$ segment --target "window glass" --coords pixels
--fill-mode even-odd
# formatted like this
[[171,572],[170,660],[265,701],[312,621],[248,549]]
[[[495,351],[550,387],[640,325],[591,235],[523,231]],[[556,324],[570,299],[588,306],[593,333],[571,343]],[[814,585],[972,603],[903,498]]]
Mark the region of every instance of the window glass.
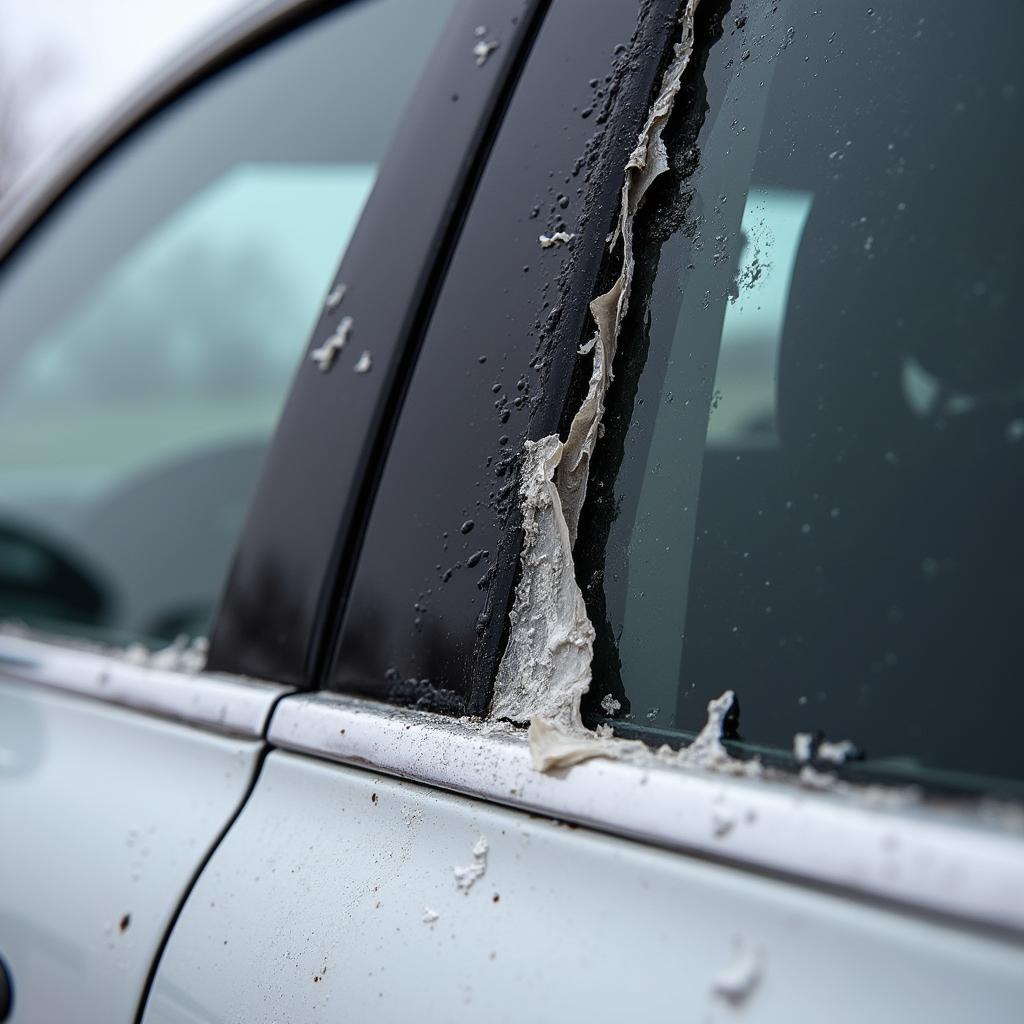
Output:
[[151,643],[207,631],[273,426],[348,239],[375,180],[376,168],[451,4],[377,0],[346,5],[221,72],[134,133],[84,179],[7,262],[0,277],[0,616],[56,630]]
[[591,713],[607,693],[619,700],[618,728],[658,741],[690,735],[702,726],[708,700],[731,688],[739,697],[738,748],[786,761],[796,733],[853,742],[862,756],[853,772],[961,786],[1013,787],[1024,775],[1017,725],[1024,708],[1024,339],[1012,301],[1024,237],[1024,80],[1015,42],[1024,28],[1024,7],[992,0],[964,7],[949,0],[860,4],[788,0],[726,12],[707,4],[699,26],[706,47],[695,62],[669,133],[673,164],[641,216],[638,272],[577,553],[578,571],[598,634]]

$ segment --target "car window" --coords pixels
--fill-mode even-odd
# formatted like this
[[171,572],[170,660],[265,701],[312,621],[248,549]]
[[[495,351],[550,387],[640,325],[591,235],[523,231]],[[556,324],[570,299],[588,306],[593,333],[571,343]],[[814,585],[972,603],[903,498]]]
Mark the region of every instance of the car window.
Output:
[[862,756],[860,772],[960,786],[1011,786],[1024,775],[1016,724],[1024,709],[1024,643],[1018,621],[1024,593],[1024,345],[1012,296],[1021,269],[1024,83],[1014,42],[1024,28],[1024,8],[992,0],[972,5],[969,19],[952,0],[856,4],[788,1],[721,14],[705,11],[699,29],[719,36],[692,68],[669,139],[673,164],[640,217],[636,281],[576,552],[577,570],[598,633],[590,714],[654,741],[677,740],[701,728],[709,700],[731,688],[739,714],[729,727],[741,750],[811,761]]
[[154,642],[207,631],[268,441],[290,382],[400,114],[452,4],[375,0],[346,5],[234,64],[146,123],[89,173],[7,262],[0,280],[0,617],[110,639]]

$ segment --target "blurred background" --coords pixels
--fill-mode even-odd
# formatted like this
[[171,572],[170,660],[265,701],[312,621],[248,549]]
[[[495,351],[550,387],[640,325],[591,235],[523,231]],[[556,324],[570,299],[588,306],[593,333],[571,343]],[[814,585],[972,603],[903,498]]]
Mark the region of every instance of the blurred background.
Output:
[[177,52],[243,7],[255,6],[251,0],[0,0],[0,208],[8,204],[70,140],[90,127]]

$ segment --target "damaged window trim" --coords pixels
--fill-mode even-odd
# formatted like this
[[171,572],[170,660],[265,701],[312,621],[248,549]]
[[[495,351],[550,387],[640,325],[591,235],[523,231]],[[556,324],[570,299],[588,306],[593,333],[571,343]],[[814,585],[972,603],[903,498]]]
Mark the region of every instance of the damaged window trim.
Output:
[[840,784],[833,777],[826,791],[786,773],[765,773],[763,777],[737,778],[685,764],[666,762],[639,743],[627,759],[592,758],[569,769],[546,773],[535,770],[527,737],[507,724],[460,720],[332,694],[286,696],[274,710],[267,737],[278,748],[382,773],[668,849],[875,902],[889,909],[910,911],[1018,937],[1024,936],[1024,816],[1018,807],[981,800],[951,803],[923,799],[916,790]]
[[591,665],[595,635],[575,573],[573,551],[580,514],[586,495],[591,453],[601,434],[605,396],[613,378],[612,368],[622,323],[628,308],[634,271],[633,222],[652,183],[668,169],[667,149],[662,138],[695,48],[694,29],[698,0],[684,0],[678,19],[678,37],[635,145],[624,166],[618,213],[608,244],[609,255],[621,251],[621,267],[612,286],[589,303],[596,333],[579,351],[594,356],[587,392],[574,416],[564,443],[556,433],[525,443],[520,471],[520,495],[523,530],[519,580],[515,594],[507,643],[496,676],[489,718],[522,724],[530,721],[532,743],[563,743],[556,733],[600,743],[610,752],[610,738],[589,732],[583,725],[579,704],[591,685]]
[[263,738],[275,703],[295,689],[288,686],[202,671],[203,652],[192,646],[179,650],[173,664],[165,664],[159,655],[175,653],[174,647],[149,655],[138,644],[121,649],[87,645],[81,641],[54,642],[53,638],[39,639],[6,626],[0,632],[0,681],[24,682],[123,707],[232,736],[244,738]]

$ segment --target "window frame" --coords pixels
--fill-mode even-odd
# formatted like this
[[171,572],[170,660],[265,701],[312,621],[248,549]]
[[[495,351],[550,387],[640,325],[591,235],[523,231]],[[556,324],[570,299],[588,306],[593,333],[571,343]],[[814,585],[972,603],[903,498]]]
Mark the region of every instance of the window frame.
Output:
[[[462,214],[518,70],[548,0],[519,0],[513,8],[499,0],[465,0],[455,9],[405,111],[336,278],[354,292],[346,301],[375,355],[374,372],[361,378],[370,397],[359,404],[338,402],[339,375],[323,376],[307,357],[329,332],[323,315],[306,344],[234,557],[234,565],[214,619],[207,670],[198,675],[125,663],[120,652],[55,633],[6,628],[0,634],[0,664],[11,676],[218,729],[262,735],[274,702],[297,685],[308,685],[323,641],[324,609],[331,604],[334,576],[350,538],[346,527],[358,508],[400,386],[409,335],[430,305],[430,294],[454,244]],[[60,213],[61,201],[103,168],[108,157],[152,119],[223,70],[353,0],[276,0],[254,13],[241,14],[154,77],[83,140],[32,190],[14,195],[0,214],[0,266],[17,254],[39,226]],[[277,608],[265,607],[254,634],[235,630],[247,571],[277,556],[285,567],[294,567],[297,546],[308,545],[310,530],[293,513],[302,507],[315,509],[315,542],[301,572],[292,572],[288,584],[304,609],[303,629],[288,630],[284,652]],[[356,437],[343,481],[336,474],[330,502],[317,490],[330,464],[310,467],[298,458],[320,446],[323,457],[339,448],[322,444],[324,436]],[[479,66],[473,55],[476,25],[510,25],[498,48]],[[396,235],[394,209],[417,188],[423,201],[414,224],[405,219]],[[394,245],[402,242],[402,275],[396,275]],[[371,324],[374,307],[385,315]]]

